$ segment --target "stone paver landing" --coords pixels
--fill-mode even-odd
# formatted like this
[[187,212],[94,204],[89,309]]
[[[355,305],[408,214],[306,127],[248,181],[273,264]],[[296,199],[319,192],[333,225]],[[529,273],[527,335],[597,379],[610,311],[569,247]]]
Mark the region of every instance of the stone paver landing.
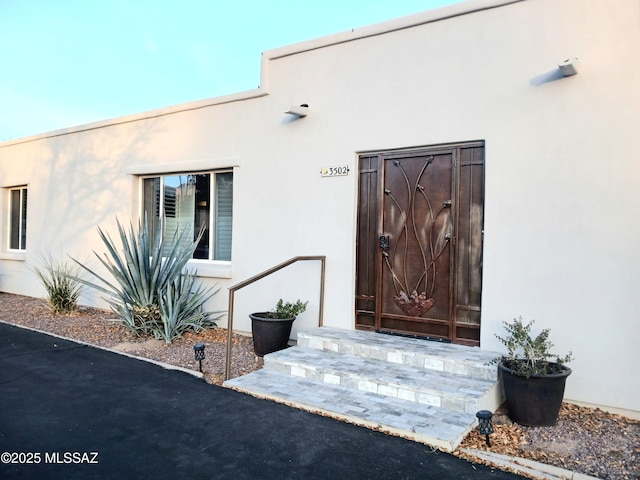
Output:
[[264,368],[245,376],[226,381],[225,386],[240,391],[417,441],[448,451],[454,450],[464,437],[476,424],[475,412],[482,409],[495,410],[502,402],[495,365],[486,364],[498,355],[475,348],[438,342],[358,331],[321,327],[298,334],[298,345],[266,356]]

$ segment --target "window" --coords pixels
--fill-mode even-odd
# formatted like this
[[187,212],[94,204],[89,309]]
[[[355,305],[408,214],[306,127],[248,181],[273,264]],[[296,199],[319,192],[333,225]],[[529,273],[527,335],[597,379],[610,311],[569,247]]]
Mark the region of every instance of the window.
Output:
[[26,250],[27,207],[27,187],[14,188],[9,189],[9,209],[10,213],[9,232],[9,249],[14,250]]
[[151,233],[160,225],[168,249],[176,229],[181,232],[186,228],[190,229],[194,240],[204,226],[205,230],[194,254],[194,259],[231,261],[233,186],[233,173],[229,171],[224,172],[190,173],[148,177],[143,179],[143,211],[146,215]]

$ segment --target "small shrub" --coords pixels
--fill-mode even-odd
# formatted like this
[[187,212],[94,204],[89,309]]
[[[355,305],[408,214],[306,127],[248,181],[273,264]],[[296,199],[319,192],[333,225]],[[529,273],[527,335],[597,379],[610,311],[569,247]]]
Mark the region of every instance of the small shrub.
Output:
[[550,329],[544,329],[533,339],[531,335],[531,330],[534,320],[524,324],[521,316],[510,322],[502,322],[509,336],[503,337],[496,334],[496,338],[507,348],[507,355],[496,358],[493,363],[502,362],[504,366],[512,370],[514,374],[528,378],[535,373],[544,375],[558,373],[564,370],[562,365],[572,360],[572,352],[562,357],[552,354],[551,351],[554,346],[549,339]]
[[35,273],[47,292],[47,301],[51,309],[58,314],[65,314],[73,312],[77,309],[77,302],[82,289],[82,286],[80,282],[72,278],[80,276],[80,269],[76,266],[65,261],[55,260],[52,256],[42,257],[42,268],[34,268]]
[[279,299],[276,305],[275,309],[269,312],[269,316],[272,318],[284,319],[297,317],[301,313],[305,311],[309,301],[303,302],[299,299],[294,303],[288,302],[284,303],[283,299]]

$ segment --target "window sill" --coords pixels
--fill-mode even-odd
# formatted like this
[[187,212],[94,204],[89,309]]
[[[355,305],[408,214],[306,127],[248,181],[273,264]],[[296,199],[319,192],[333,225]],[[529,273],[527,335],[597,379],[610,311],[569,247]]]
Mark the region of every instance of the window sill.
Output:
[[0,260],[26,261],[26,252],[20,252],[17,251],[13,252],[0,252]]
[[197,277],[222,278],[231,278],[232,270],[231,262],[214,262],[203,260],[189,260],[187,264],[187,269],[192,270],[197,270]]

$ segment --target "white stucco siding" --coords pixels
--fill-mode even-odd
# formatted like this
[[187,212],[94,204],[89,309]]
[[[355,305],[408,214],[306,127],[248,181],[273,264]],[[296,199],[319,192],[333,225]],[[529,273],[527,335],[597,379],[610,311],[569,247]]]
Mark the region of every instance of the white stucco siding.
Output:
[[[92,250],[104,251],[95,232],[97,224],[114,233],[115,218],[136,220],[139,210],[139,175],[227,168],[234,168],[233,260],[220,278],[202,277],[209,284],[217,283],[222,289],[209,308],[227,309],[227,287],[296,255],[327,255],[325,325],[353,329],[358,152],[484,140],[486,168],[481,348],[500,349],[494,335],[501,332],[501,322],[521,315],[551,329],[559,353],[573,350],[576,358],[567,387],[567,399],[640,411],[640,385],[631,367],[640,362],[640,318],[636,306],[640,266],[640,168],[635,146],[640,116],[640,66],[635,49],[640,42],[640,3],[627,0],[528,0],[512,3],[482,0],[443,9],[454,13],[480,5],[496,7],[420,25],[433,14],[423,14],[387,24],[388,33],[381,25],[264,53],[262,90],[94,124],[94,129],[0,144],[0,187],[29,184],[29,247],[23,259],[10,259],[0,251],[0,290],[30,295],[43,294],[29,269],[38,262],[38,254],[49,250],[86,258]],[[310,309],[295,323],[294,331],[314,325],[317,319],[319,264],[312,262],[294,266],[236,295],[235,328],[250,331],[248,313],[270,308],[279,297],[310,299]],[[568,57],[580,57],[577,76],[560,79],[556,63]],[[349,165],[348,177],[320,178],[321,166]],[[283,113],[289,105],[309,104],[309,116],[298,120]]]
[[[28,188],[27,246],[25,261],[5,260],[2,266],[20,273],[15,276],[0,273],[0,287],[2,291],[37,296],[45,294],[43,288],[35,278],[31,268],[40,265],[42,256],[61,258],[69,255],[82,260],[90,259],[91,248],[98,248],[96,226],[112,224],[116,216],[127,221],[131,217],[132,197],[132,179],[123,174],[123,158],[130,143],[127,137],[112,137],[107,129],[60,137],[55,137],[17,145],[2,155],[2,187],[14,184],[25,184]],[[94,299],[96,295],[88,294],[87,299]],[[3,194],[3,204],[8,199]]]
[[[565,22],[548,26],[541,38],[548,38],[547,29],[558,30],[564,25],[564,34],[580,48],[570,55],[580,56],[578,76],[524,88],[511,126],[506,125],[502,136],[487,142],[487,164],[482,346],[486,348],[499,348],[493,334],[500,329],[499,322],[520,315],[535,319],[540,327],[550,327],[559,353],[573,350],[577,359],[570,365],[575,370],[567,385],[567,397],[637,410],[639,382],[632,372],[632,365],[639,361],[640,318],[633,300],[640,284],[638,280],[640,227],[637,222],[640,204],[637,186],[640,174],[632,130],[640,119],[640,102],[635,90],[640,74],[638,62],[626,62],[634,55],[629,48],[638,42],[638,4],[630,2],[613,7],[605,2],[587,2],[565,9],[566,16],[547,15]],[[544,50],[551,51],[554,43],[543,42]]]

